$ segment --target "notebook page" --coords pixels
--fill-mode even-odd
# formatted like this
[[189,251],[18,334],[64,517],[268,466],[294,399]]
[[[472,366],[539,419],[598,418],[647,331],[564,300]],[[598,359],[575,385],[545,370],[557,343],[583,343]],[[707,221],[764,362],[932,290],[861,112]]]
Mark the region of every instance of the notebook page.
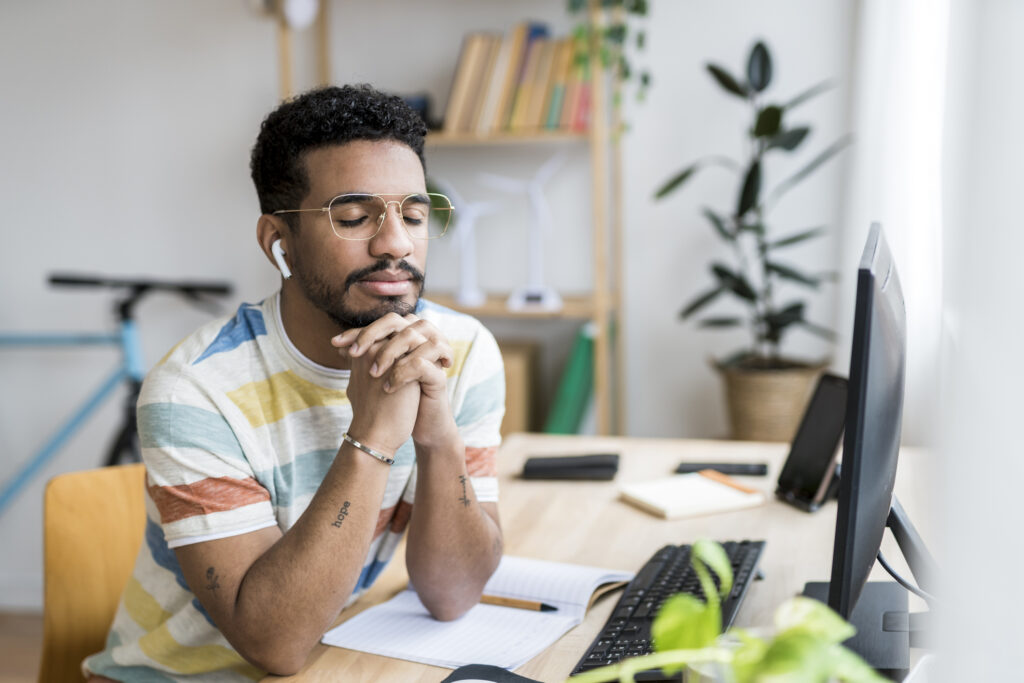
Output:
[[545,612],[483,604],[476,605],[458,620],[443,623],[432,618],[413,590],[407,590],[388,601],[364,611],[325,634],[322,639],[324,644],[439,666],[453,668],[472,663],[489,664],[505,668],[515,668],[530,660],[582,621],[590,595],[597,586],[606,581],[629,580],[634,574],[584,566],[505,556],[485,590],[487,594],[536,600],[558,606],[557,612]]

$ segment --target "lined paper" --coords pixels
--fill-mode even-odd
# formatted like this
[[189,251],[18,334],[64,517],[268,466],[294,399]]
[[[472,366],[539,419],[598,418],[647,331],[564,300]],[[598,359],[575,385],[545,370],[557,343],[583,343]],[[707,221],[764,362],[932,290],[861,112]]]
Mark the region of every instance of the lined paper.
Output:
[[633,573],[518,557],[505,556],[484,590],[486,594],[540,601],[559,607],[556,612],[543,612],[481,604],[476,605],[457,621],[441,622],[430,616],[414,591],[406,590],[387,602],[364,611],[325,634],[322,639],[324,644],[454,669],[467,664],[489,664],[509,669],[521,666],[545,649],[582,620],[593,591],[604,583],[631,580]]

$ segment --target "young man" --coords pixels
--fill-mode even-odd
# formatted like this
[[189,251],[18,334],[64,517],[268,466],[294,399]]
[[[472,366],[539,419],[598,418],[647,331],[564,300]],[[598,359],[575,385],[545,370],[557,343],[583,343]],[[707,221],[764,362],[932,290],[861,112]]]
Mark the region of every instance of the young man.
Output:
[[233,318],[205,326],[179,344],[147,377],[138,405],[140,437],[148,475],[146,538],[113,624],[106,650],[85,660],[84,667],[97,680],[243,680],[295,672],[342,610],[370,585],[389,560],[407,527],[406,567],[425,608],[437,619],[456,619],[477,602],[503,551],[498,517],[495,456],[504,404],[503,369],[495,340],[476,320],[420,300],[428,240],[443,233],[451,210],[444,197],[427,195],[423,157],[424,124],[401,100],[362,86],[318,89],[281,105],[265,119],[252,154],[252,172],[262,211],[256,228],[259,246],[284,277],[280,291],[257,305],[243,304]]

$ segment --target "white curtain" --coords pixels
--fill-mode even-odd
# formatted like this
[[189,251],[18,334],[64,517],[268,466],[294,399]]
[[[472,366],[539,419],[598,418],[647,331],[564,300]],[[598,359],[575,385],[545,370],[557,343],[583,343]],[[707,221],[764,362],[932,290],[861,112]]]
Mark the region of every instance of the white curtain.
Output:
[[852,330],[855,279],[853,275],[871,223],[879,220],[894,254],[906,302],[908,333],[907,377],[903,429],[904,444],[926,444],[934,408],[940,329],[942,284],[941,180],[940,170],[949,0],[860,0],[857,11],[851,126],[856,141],[850,151],[848,187],[840,244],[840,301],[837,327],[841,339],[837,353],[837,371],[846,374]]

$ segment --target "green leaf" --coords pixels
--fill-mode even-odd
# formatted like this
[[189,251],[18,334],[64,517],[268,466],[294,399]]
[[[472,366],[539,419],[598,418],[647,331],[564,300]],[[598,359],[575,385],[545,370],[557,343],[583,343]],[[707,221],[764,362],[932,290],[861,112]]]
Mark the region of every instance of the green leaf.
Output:
[[827,680],[829,661],[828,656],[832,646],[804,632],[792,631],[779,634],[770,644],[761,661],[758,680],[784,680],[788,683],[818,683]]
[[580,11],[584,8],[586,4],[586,0],[568,0],[568,11],[571,13],[575,13]]
[[705,206],[703,213],[713,225],[719,235],[724,239],[731,242],[735,240],[736,235],[727,228],[723,219]]
[[746,174],[739,199],[736,215],[739,219],[743,216],[751,209],[757,205],[760,192],[761,182],[761,169],[759,161],[755,159],[751,164]]
[[721,286],[699,296],[688,304],[680,313],[680,318],[685,319],[711,302],[726,289]]
[[829,341],[837,341],[838,336],[834,331],[806,321],[801,321],[801,325],[806,329],[813,334]]
[[774,137],[779,131],[781,126],[783,109],[775,105],[769,105],[761,110],[758,114],[753,133],[757,137]]
[[759,92],[763,91],[771,81],[772,73],[772,64],[770,55],[768,50],[764,43],[759,41],[754,46],[749,56],[747,69],[748,79],[750,86],[754,91]]
[[774,273],[780,277],[801,284],[817,289],[819,283],[817,279],[799,272],[791,267],[774,262],[766,262],[765,267],[767,271]]
[[769,142],[766,149],[778,148],[787,151],[792,151],[800,145],[810,132],[810,127],[804,126],[777,133]]
[[714,318],[707,318],[700,321],[700,326],[707,328],[721,328],[734,327],[742,325],[744,321],[742,318],[736,317],[716,317]]
[[607,40],[618,45],[622,45],[625,41],[627,33],[627,26],[622,23],[617,23],[609,26],[605,31],[605,36]]
[[852,651],[842,646],[833,646],[829,651],[828,659],[830,663],[829,674],[847,683],[890,683],[888,679],[879,674],[858,655]]
[[705,564],[718,576],[720,584],[720,592],[723,597],[732,590],[733,579],[731,563],[722,546],[716,542],[705,539],[698,539],[692,546],[692,561],[698,561]]
[[817,600],[802,596],[797,596],[786,601],[775,610],[773,621],[779,632],[799,630],[831,644],[839,644],[856,634],[856,629],[825,604]]
[[732,667],[735,683],[753,683],[763,658],[770,644],[763,639],[756,637],[742,629],[730,629],[729,635],[738,640],[739,644],[734,648],[733,653]]
[[651,631],[655,652],[682,649],[699,649],[712,644],[720,631],[720,618],[716,624],[715,615],[707,605],[692,595],[683,593],[672,596],[663,605],[652,624]]
[[769,325],[784,327],[790,324],[803,321],[804,303],[800,302],[789,304],[786,308],[780,310],[768,313],[764,317]]
[[705,66],[722,88],[731,93],[744,98],[748,96],[749,92],[747,86],[738,82],[733,76],[724,69],[714,64],[709,63]]
[[822,234],[825,230],[825,226],[820,226],[787,236],[774,241],[768,244],[769,249],[775,249],[793,245]]
[[645,46],[646,39],[646,35],[645,31],[641,30],[636,33],[636,48],[642,50]]
[[755,223],[746,223],[740,226],[741,230],[753,233],[757,235],[764,236],[766,228],[763,223],[757,222]]
[[654,199],[660,199],[664,197],[675,190],[684,183],[700,168],[699,161],[684,169],[671,178],[660,188],[655,192]]
[[808,100],[836,86],[835,80],[827,80],[815,85],[796,96],[784,105],[785,110],[791,109]]
[[741,275],[735,273],[725,266],[715,262],[711,267],[713,273],[719,281],[721,285],[742,298],[751,301],[755,301],[757,297],[753,289],[747,280]]
[[773,204],[786,192],[816,170],[818,168],[852,143],[852,135],[847,135],[838,140],[816,157],[808,164],[773,190],[769,198],[768,202]]

